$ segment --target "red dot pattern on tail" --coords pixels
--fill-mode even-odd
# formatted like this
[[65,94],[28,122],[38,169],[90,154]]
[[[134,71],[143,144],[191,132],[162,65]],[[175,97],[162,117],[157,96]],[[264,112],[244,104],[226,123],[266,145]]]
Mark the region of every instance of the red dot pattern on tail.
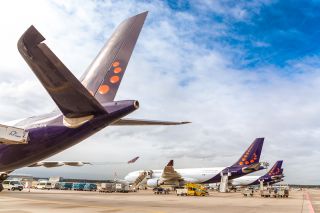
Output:
[[241,161],[237,164],[241,165],[245,164],[246,165],[250,165],[248,164],[253,163],[257,160],[257,156],[256,153],[254,153],[251,159],[248,159],[250,153],[253,147],[253,145],[251,145],[247,150],[243,156],[242,155]]
[[119,76],[113,76],[110,78],[110,82],[114,84],[118,82],[120,80]]
[[121,72],[122,70],[122,68],[121,67],[117,67],[114,69],[114,73],[116,73],[116,74]]
[[100,94],[104,94],[108,93],[110,89],[108,85],[104,85],[104,84],[100,86],[98,91],[99,91]]

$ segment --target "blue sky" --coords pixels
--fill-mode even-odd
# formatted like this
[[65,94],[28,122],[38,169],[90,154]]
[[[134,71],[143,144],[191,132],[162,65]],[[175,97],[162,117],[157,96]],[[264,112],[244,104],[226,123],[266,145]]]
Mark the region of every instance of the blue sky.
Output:
[[[320,6],[319,2],[313,1],[239,1],[219,1],[219,7],[226,10],[221,13],[213,10],[209,7],[199,7],[202,1],[167,1],[168,6],[174,11],[186,12],[195,15],[197,19],[196,21],[199,26],[198,32],[191,36],[195,36],[194,41],[201,43],[206,42],[205,45],[209,48],[214,48],[222,43],[228,46],[231,53],[234,49],[234,66],[254,69],[260,66],[264,66],[272,64],[278,67],[286,67],[289,61],[319,54],[320,42],[320,31],[319,27],[320,19]],[[217,22],[226,26],[226,32],[218,36],[213,36],[207,33],[212,25],[216,24]],[[228,13],[228,9],[238,7],[241,14],[241,10],[245,11],[244,16],[233,16]],[[242,54],[238,54],[238,48],[244,50]],[[202,31],[201,28],[208,28]]]
[[159,169],[171,159],[175,160],[176,168],[225,166],[232,165],[253,140],[258,137],[266,137],[261,159],[272,164],[278,160],[283,160],[287,183],[319,184],[320,170],[315,171],[320,165],[320,118],[320,104],[318,100],[320,96],[319,17],[319,7],[316,1],[276,1],[266,0],[244,1],[214,1],[210,0],[188,1],[143,1],[137,0],[96,1],[81,0],[19,1],[12,0],[0,6],[0,27],[7,30],[0,34],[1,58],[5,59],[0,65],[0,118],[1,122],[37,115],[50,111],[56,107],[54,103],[18,53],[16,43],[20,35],[32,24],[45,36],[47,44],[72,72],[79,78],[115,29],[125,19],[148,9],[149,13],[133,53],[115,100],[139,100],[141,108],[128,117],[161,120],[190,120],[192,124],[176,127],[109,127],[75,146],[48,159],[65,161],[122,162],[137,156],[142,156],[136,164],[128,166],[116,166],[48,169],[40,168],[24,168],[15,172],[31,174],[38,176],[58,176],[84,178],[111,178],[115,170],[120,177],[136,169]]

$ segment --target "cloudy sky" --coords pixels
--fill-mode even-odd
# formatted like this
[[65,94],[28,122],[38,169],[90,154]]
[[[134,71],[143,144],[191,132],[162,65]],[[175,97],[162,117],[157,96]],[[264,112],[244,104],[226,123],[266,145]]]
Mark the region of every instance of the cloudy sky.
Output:
[[45,36],[48,45],[77,77],[81,75],[115,28],[122,20],[148,9],[149,13],[116,98],[117,100],[130,99],[139,100],[141,108],[128,117],[134,118],[157,119],[179,121],[184,120],[193,121],[189,125],[169,127],[109,127],[79,144],[49,159],[53,160],[122,162],[138,155],[142,157],[135,165],[99,166],[72,168],[67,167],[52,169],[38,168],[17,170],[16,173],[32,174],[36,176],[59,175],[66,177],[89,178],[112,178],[115,172],[122,178],[127,172],[139,169],[161,169],[170,159],[174,159],[176,168],[227,166],[234,163],[256,137],[266,137],[261,160],[273,163],[277,160],[283,159],[287,183],[319,184],[320,166],[320,83],[320,29],[319,2],[315,0],[306,2],[261,0],[251,1],[190,1],[70,1],[37,1],[3,1],[0,8],[0,26],[2,30],[0,37],[1,52],[0,75],[0,122],[46,113],[56,106],[17,51],[16,43],[21,34],[32,24]]

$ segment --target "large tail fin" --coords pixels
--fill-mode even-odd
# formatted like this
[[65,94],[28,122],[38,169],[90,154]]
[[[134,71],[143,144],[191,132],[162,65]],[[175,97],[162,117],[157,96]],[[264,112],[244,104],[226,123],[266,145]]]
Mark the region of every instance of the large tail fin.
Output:
[[254,141],[244,153],[240,158],[233,166],[247,166],[253,164],[255,164],[259,162],[262,149],[264,140],[264,138],[256,138]]
[[85,87],[93,94],[100,103],[113,101],[122,79],[128,63],[148,12],[144,12],[128,19],[122,22],[118,27],[105,45],[83,75],[80,80]]

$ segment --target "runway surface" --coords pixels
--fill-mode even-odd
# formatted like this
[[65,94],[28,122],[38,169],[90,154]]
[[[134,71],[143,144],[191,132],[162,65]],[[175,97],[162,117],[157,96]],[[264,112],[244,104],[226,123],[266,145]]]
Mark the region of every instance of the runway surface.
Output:
[[249,197],[247,198],[243,197],[241,193],[224,193],[210,192],[210,195],[206,197],[177,197],[174,193],[167,195],[154,195],[151,190],[135,192],[124,194],[120,193],[100,194],[97,192],[82,192],[53,190],[49,191],[35,190],[31,190],[31,192],[24,191],[20,192],[16,191],[12,192],[6,191],[0,193],[0,212],[20,213],[27,212],[118,212],[133,212],[170,213],[175,212],[180,213],[211,212],[254,213],[258,212],[267,213],[286,213],[290,212],[297,213],[312,213],[312,208],[315,212],[319,212],[320,190],[299,191],[291,190],[289,198],[260,198],[257,193],[253,198]]

